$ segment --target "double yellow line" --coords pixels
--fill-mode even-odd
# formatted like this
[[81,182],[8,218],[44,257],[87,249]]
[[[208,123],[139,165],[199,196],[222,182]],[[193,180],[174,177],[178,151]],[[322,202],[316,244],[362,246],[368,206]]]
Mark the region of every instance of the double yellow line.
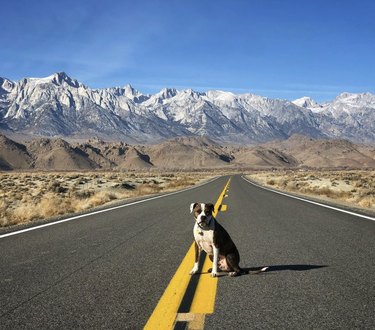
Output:
[[[179,323],[184,323],[188,325],[188,329],[203,329],[204,325],[205,314],[210,314],[214,312],[214,308],[218,278],[212,278],[208,270],[212,267],[212,263],[206,256],[200,275],[192,275],[200,277],[193,293],[193,298],[188,312],[179,312],[179,308],[188,288],[189,282],[193,279],[189,273],[194,263],[195,257],[194,244],[193,242],[187,253],[158,303],[151,316],[143,329],[149,330],[162,329],[162,330],[173,329]],[[231,178],[229,178],[223,190],[219,196],[215,204],[215,209],[213,213],[215,218],[219,211],[226,211],[226,205],[222,205],[223,198],[227,196],[228,191]]]

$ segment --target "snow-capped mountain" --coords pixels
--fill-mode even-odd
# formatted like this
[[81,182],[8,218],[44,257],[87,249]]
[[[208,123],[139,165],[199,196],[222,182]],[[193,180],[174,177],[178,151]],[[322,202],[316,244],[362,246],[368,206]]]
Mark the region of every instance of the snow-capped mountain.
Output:
[[307,96],[300,98],[293,101],[291,102],[294,104],[300,107],[306,108],[309,109],[314,112],[320,112],[323,108],[323,106],[319,104],[314,100],[309,97],[305,97]]
[[320,105],[311,99],[306,97],[292,102],[285,100],[267,98],[252,94],[235,94],[228,92],[214,90],[203,93],[189,89],[179,91],[167,88],[153,95],[144,95],[129,85],[121,88],[92,89],[62,73],[56,73],[46,78],[26,78],[16,82],[0,77],[0,130],[6,133],[11,132],[42,136],[83,137],[96,136],[109,139],[119,139],[130,142],[149,143],[178,136],[209,136],[213,139],[225,142],[238,143],[254,143],[287,138],[293,134],[302,134],[313,137],[323,137],[346,138],[359,142],[375,142],[375,94],[341,94],[331,102]]

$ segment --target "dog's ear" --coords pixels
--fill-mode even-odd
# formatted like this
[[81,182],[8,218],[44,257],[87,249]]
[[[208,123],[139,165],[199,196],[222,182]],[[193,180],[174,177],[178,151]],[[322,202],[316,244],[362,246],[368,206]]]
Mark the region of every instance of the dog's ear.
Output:
[[209,209],[210,209],[213,214],[214,210],[214,205],[212,203],[208,203],[206,204]]
[[191,203],[190,208],[190,212],[191,214],[196,206],[197,205],[198,205],[197,201],[196,203]]

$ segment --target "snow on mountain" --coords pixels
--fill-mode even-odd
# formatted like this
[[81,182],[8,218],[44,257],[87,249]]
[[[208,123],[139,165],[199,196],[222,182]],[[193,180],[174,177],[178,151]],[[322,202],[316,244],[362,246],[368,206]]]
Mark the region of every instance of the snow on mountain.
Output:
[[305,97],[307,96],[300,98],[293,101],[291,102],[294,104],[300,107],[309,109],[310,110],[314,112],[320,112],[324,109],[322,105],[319,104],[314,100],[309,97]]
[[354,93],[342,93],[331,102],[324,104],[322,113],[324,116],[320,124],[322,130],[326,131],[328,136],[348,139],[357,142],[373,143],[375,140],[375,95],[368,93],[352,94]]
[[359,142],[375,142],[375,96],[369,93],[359,94],[343,93],[334,100],[323,105],[318,104],[310,98],[306,97],[291,102],[286,100],[272,99],[252,94],[236,94],[228,92],[213,90],[202,93],[188,89],[179,91],[175,89],[166,88],[153,95],[145,95],[130,86],[99,89],[92,89],[60,72],[44,78],[27,78],[14,82],[0,77],[0,130],[40,136],[85,137],[95,136],[126,141],[148,143],[179,136],[208,136],[217,141],[235,143],[255,143],[287,138],[294,134],[302,134],[314,137],[346,138]]
[[73,87],[78,87],[79,83],[75,80],[72,79],[63,72],[59,72],[44,78],[28,78],[29,83],[36,85],[41,84],[54,84],[58,86],[61,85],[66,84]]
[[351,114],[360,113],[369,109],[375,109],[375,95],[368,93],[352,94],[354,93],[342,93],[334,99],[332,103],[327,106],[327,110],[331,112],[335,116],[339,116],[343,113]]
[[1,78],[0,76],[0,96],[6,93],[8,93],[13,89],[14,85],[15,84],[11,81],[5,78]]

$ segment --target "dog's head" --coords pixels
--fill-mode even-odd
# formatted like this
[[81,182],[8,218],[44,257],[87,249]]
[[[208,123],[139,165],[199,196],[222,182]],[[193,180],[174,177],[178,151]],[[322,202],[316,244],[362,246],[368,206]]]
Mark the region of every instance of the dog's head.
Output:
[[214,211],[214,205],[211,203],[192,203],[190,206],[190,212],[193,213],[196,221],[200,226],[207,226],[210,222],[213,216],[212,214]]

